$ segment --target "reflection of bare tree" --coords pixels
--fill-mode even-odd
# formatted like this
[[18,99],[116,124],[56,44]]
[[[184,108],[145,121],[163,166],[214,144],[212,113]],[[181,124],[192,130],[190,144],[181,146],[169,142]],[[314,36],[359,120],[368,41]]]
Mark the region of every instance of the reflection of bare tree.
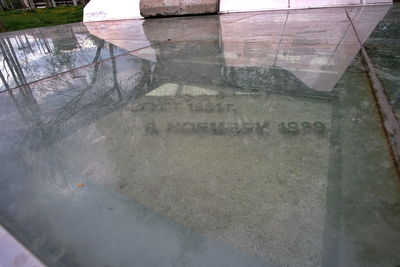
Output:
[[10,89],[8,84],[1,70],[0,71],[0,78],[7,90],[9,90]]
[[0,11],[3,11],[5,8],[5,10],[10,9],[14,9],[14,6],[12,1],[10,0],[0,0]]
[[100,65],[100,57],[101,51],[104,45],[104,40],[101,40],[97,48],[95,56],[92,63],[94,66],[93,73],[91,79],[89,83],[80,93],[75,96],[68,102],[60,108],[57,112],[57,118],[49,124],[44,127],[48,129],[46,130],[52,132],[52,129],[59,129],[60,125],[69,120],[75,114],[77,109],[80,105],[79,106],[80,102],[88,91],[92,88],[98,78],[98,74]]
[[[14,48],[11,44],[9,38],[0,40],[0,50],[2,53],[5,61],[17,85],[21,87],[19,91],[23,99],[24,107],[22,107],[13,95],[12,91],[8,91],[22,117],[26,121],[32,121],[32,119],[35,121],[39,120],[40,116],[40,108],[37,102],[32,93],[32,90],[27,82],[20,64],[18,58],[15,53]],[[10,89],[10,87],[2,72],[0,70],[0,77],[6,89]]]
[[98,45],[104,41],[88,33],[85,25],[79,24],[63,27],[57,27],[46,29],[37,29],[10,34],[5,35],[1,41],[3,52],[0,50],[0,68],[7,85],[0,79],[0,91],[20,86],[25,83],[30,83],[92,64],[97,52],[99,57],[109,52],[111,56],[110,73],[113,68],[113,78],[108,81],[115,80],[114,84],[115,96],[121,98],[123,94],[121,91],[120,76],[117,69],[116,59],[112,58],[125,52],[124,50],[105,42],[102,48],[102,51],[98,51]]
[[[114,46],[110,45],[109,49],[111,60],[100,61],[100,54],[105,42],[101,41],[98,46],[93,62],[93,69],[91,77],[88,83],[76,93],[76,87],[66,79],[66,81],[58,80],[66,85],[65,91],[65,97],[59,96],[63,99],[61,105],[57,106],[55,110],[47,118],[43,117],[41,120],[41,124],[36,126],[41,127],[42,137],[47,142],[52,142],[62,136],[67,131],[72,131],[75,126],[80,125],[79,121],[83,121],[89,117],[89,122],[94,118],[98,118],[125,104],[132,98],[143,93],[143,89],[149,87],[149,75],[151,68],[151,63],[143,60],[135,59],[131,56],[123,56],[125,65],[128,60],[133,60],[133,64],[128,75],[125,74],[125,85],[123,89],[118,79],[117,59],[114,55]],[[128,93],[123,94],[123,90],[128,91]],[[71,91],[75,95],[70,97]],[[111,86],[107,85],[112,80]],[[71,128],[71,124],[76,125]]]
[[14,49],[10,42],[9,38],[5,38],[0,40],[0,50],[2,53],[5,61],[17,85],[18,86],[22,85],[26,83],[26,80],[20,64],[18,58],[16,57]]
[[[5,88],[7,82],[9,88],[11,87],[20,86],[28,82],[29,79],[26,78],[26,74],[39,67],[34,61],[28,59],[30,54],[35,57],[36,53],[47,54],[51,51],[51,49],[46,38],[37,38],[33,34],[33,39],[31,43],[26,34],[16,35],[11,38],[4,38],[0,40],[0,51],[3,58],[3,63],[1,67],[6,82],[2,82]],[[36,48],[33,47],[35,44]]]
[[[151,73],[154,68],[154,63],[136,58],[130,55],[115,55],[118,48],[98,38],[86,38],[84,46],[89,44],[89,50],[80,49],[80,43],[66,60],[72,60],[73,64],[69,66],[63,58],[66,54],[63,49],[58,49],[57,56],[52,41],[49,45],[47,37],[39,33],[27,37],[22,35],[11,37],[11,40],[5,39],[0,41],[0,50],[4,64],[0,70],[0,80],[9,95],[14,102],[19,113],[32,131],[27,135],[33,137],[38,143],[45,143],[54,142],[66,134],[81,127],[127,103],[131,99],[143,94],[155,85],[151,85]],[[65,67],[69,70],[67,73],[50,77],[46,79],[32,83],[32,79],[25,75],[28,67],[36,71],[34,64],[38,64],[38,68],[58,66]],[[102,60],[102,56],[107,45],[110,59]],[[64,69],[51,69],[46,71],[47,75],[54,71],[58,73]],[[43,54],[50,51],[51,57],[43,58]],[[79,59],[78,66],[86,66],[82,68],[77,68],[76,63]],[[96,46],[95,50],[90,50],[93,44]],[[94,55],[90,61],[88,55]],[[43,62],[49,63],[44,67]],[[37,57],[30,56],[36,53]],[[46,43],[40,42],[45,39]]]
[[[9,38],[0,40],[0,50],[3,54],[4,60],[18,88],[18,95],[21,96],[17,98],[14,94],[2,71],[0,71],[0,78],[6,89],[7,89],[10,96],[13,100],[20,114],[24,119],[26,121],[33,122],[33,124],[42,129],[42,134],[46,135],[46,133],[53,128],[58,126],[72,117],[75,109],[77,109],[80,101],[85,95],[94,85],[98,77],[100,62],[100,57],[101,51],[104,46],[105,42],[102,40],[98,42],[98,45],[92,64],[94,63],[93,74],[88,85],[82,90],[65,105],[60,108],[57,113],[58,114],[57,119],[50,124],[44,125],[40,119],[40,108],[32,92],[30,85],[26,79],[18,58],[15,53],[14,48],[11,44]],[[116,82],[116,88],[118,88],[118,83]]]
[[3,75],[0,70],[0,78],[6,87],[10,96],[12,100],[16,106],[19,113],[25,122],[29,123],[33,123],[35,126],[40,120],[40,108],[36,100],[33,95],[32,91],[29,85],[22,85],[19,91],[22,97],[22,104],[19,103],[12,90],[10,90],[9,86]]
[[[16,54],[8,61],[0,50],[0,68],[10,88],[18,87],[23,82],[17,78],[15,74],[23,72],[26,82],[31,82],[90,64],[95,55],[96,49],[100,40],[97,38],[88,34],[84,25],[75,25],[68,27],[45,29],[36,29],[3,38],[3,48]],[[4,83],[0,82],[0,91],[6,89]],[[119,53],[122,51],[118,48]]]
[[121,102],[122,98],[122,94],[120,88],[118,84],[117,72],[116,63],[114,55],[114,47],[111,43],[109,49],[112,64],[112,68],[113,78],[114,85],[112,89],[112,91],[116,90],[118,94],[119,99]]

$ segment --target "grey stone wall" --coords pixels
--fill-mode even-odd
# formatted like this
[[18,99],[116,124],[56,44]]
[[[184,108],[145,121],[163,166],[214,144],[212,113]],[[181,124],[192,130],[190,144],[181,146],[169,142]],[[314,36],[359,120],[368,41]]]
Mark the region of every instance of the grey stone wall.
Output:
[[219,0],[140,0],[140,12],[143,17],[173,16],[180,15],[206,14],[216,14],[219,10]]

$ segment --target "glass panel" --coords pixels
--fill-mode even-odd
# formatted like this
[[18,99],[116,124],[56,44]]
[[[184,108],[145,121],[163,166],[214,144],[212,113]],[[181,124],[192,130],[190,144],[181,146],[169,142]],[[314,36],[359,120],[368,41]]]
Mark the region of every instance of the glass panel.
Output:
[[[118,47],[114,47],[113,54],[110,54],[109,47],[109,43],[94,36],[89,33],[82,23],[51,27],[26,30],[2,34],[0,45],[0,68],[4,77],[0,81],[0,91],[15,87],[32,82],[78,68],[106,58],[125,53],[126,50]],[[148,42],[136,42],[136,48],[148,46]]]
[[[67,266],[341,266],[395,266],[400,264],[399,248],[400,197],[398,180],[362,59],[358,53],[360,44],[347,16],[363,18],[363,33],[366,39],[390,7],[376,7],[372,13],[365,12],[364,8],[315,10],[266,12],[132,21],[120,21],[71,25],[69,29],[81,28],[84,35],[99,39],[91,44],[91,53],[86,53],[86,47],[77,47],[73,54],[85,53],[86,63],[81,66],[60,64],[69,71],[53,72],[53,60],[40,63],[39,74],[47,78],[31,82],[27,79],[20,87],[0,93],[0,223],[48,265]],[[12,65],[27,77],[27,70]],[[3,47],[15,45],[2,40]],[[2,67],[3,76],[9,69]],[[148,44],[137,48],[139,42]],[[97,57],[104,52],[107,58]]]

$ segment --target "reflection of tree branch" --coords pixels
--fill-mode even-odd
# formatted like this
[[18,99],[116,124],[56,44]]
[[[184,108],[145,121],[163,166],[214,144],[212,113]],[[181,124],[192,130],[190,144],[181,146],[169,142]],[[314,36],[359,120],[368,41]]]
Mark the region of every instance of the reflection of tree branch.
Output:
[[[8,67],[12,73],[16,83],[20,88],[21,95],[22,95],[25,102],[24,108],[30,111],[25,112],[20,108],[18,109],[22,117],[26,119],[34,114],[39,116],[34,120],[36,120],[40,117],[39,112],[40,114],[40,108],[37,102],[32,93],[31,89],[27,83],[23,72],[18,60],[18,58],[15,53],[14,48],[8,38],[7,38],[0,41],[0,48],[7,63]],[[5,78],[1,73],[1,79],[6,89],[10,89],[9,85],[5,79]]]
[[[18,60],[15,54],[12,50],[13,48],[8,41],[8,45],[4,40],[0,40],[0,50],[2,51],[5,60],[13,76],[17,86],[21,86],[19,90],[24,100],[22,107],[17,101],[10,91],[10,93],[21,115],[25,118],[34,116],[35,123],[41,130],[42,134],[46,135],[52,131],[55,127],[59,126],[73,116],[81,100],[90,89],[92,88],[98,77],[100,62],[100,57],[102,49],[104,46],[104,40],[99,41],[95,56],[91,64],[95,63],[94,70],[89,84],[77,95],[70,100],[67,104],[60,108],[61,112],[55,112],[59,117],[51,123],[44,125],[40,119],[38,108],[39,108],[38,104],[32,93],[30,88],[26,81],[20,66],[15,60]],[[4,76],[0,72],[0,77],[3,83],[6,87],[6,90],[10,88]],[[30,112],[24,112],[27,108]]]
[[74,115],[74,111],[77,107],[81,99],[85,96],[86,92],[92,88],[98,77],[98,73],[100,64],[99,58],[100,60],[101,51],[104,46],[104,40],[102,40],[99,44],[97,48],[95,56],[91,64],[95,63],[92,77],[90,82],[79,94],[75,96],[65,105],[64,105],[59,113],[57,112],[55,113],[59,114],[58,118],[53,122],[54,124],[51,128],[50,126],[50,131],[52,130],[51,129],[60,125],[65,121],[69,119]]
[[[42,102],[44,106],[45,113],[38,112],[24,97],[22,102],[18,102],[18,96],[11,96],[15,101],[17,106],[33,126],[31,134],[39,141],[34,144],[51,144],[66,134],[85,124],[93,119],[106,114],[127,103],[128,101],[146,93],[148,86],[154,86],[149,79],[149,75],[153,70],[151,62],[139,60],[133,60],[132,75],[125,76],[118,72],[117,63],[117,59],[114,54],[116,48],[110,44],[109,48],[110,60],[101,65],[101,54],[105,45],[105,40],[96,40],[96,51],[91,63],[91,69],[87,69],[86,79],[82,79],[79,88],[70,76],[64,80],[63,76],[55,76],[60,79],[50,79],[49,82],[44,82],[38,90],[39,94],[43,90],[45,94]],[[53,87],[50,83],[53,82],[58,91],[49,95],[50,98],[48,103],[46,91]],[[131,57],[123,57],[131,63]],[[125,95],[125,89],[129,92]],[[111,86],[106,85],[112,82]],[[21,97],[24,92],[21,91]]]
[[[57,140],[70,131],[74,131],[75,127],[80,125],[79,121],[86,121],[92,117],[92,113],[97,118],[108,113],[125,104],[139,95],[143,95],[148,87],[149,83],[148,75],[152,65],[147,62],[142,62],[141,67],[135,68],[141,75],[137,77],[134,82],[129,82],[128,84],[133,85],[131,89],[127,89],[132,92],[124,98],[120,99],[116,102],[110,97],[115,90],[114,86],[106,91],[101,93],[101,95],[94,95],[95,99],[86,103],[82,103],[81,99],[76,98],[72,104],[70,100],[68,105],[63,105],[61,113],[53,112],[55,114],[56,118],[48,120],[46,127],[40,127],[47,130],[41,130],[42,135],[41,142],[51,143]],[[74,123],[67,127],[65,127],[70,122]],[[74,117],[77,121],[74,122],[73,119]],[[79,116],[80,113],[83,116]],[[63,129],[66,131],[61,131]]]
[[[25,64],[22,56],[18,50],[12,51],[11,44],[16,48],[18,44],[18,40],[1,39],[0,46],[3,55],[4,65],[0,78],[7,90],[14,87],[14,80],[18,88],[13,91],[9,91],[9,96],[15,103],[17,109],[24,121],[29,125],[33,126],[28,134],[38,140],[37,144],[52,143],[77,127],[81,127],[82,123],[90,122],[92,118],[104,115],[127,103],[131,99],[143,94],[147,87],[151,67],[149,62],[140,60],[130,61],[131,57],[122,57],[129,60],[129,63],[134,65],[133,72],[124,77],[125,72],[118,73],[120,64],[115,56],[117,48],[109,43],[109,50],[110,60],[101,65],[101,56],[105,46],[105,41],[100,39],[93,40],[97,50],[91,49],[91,67],[87,68],[86,78],[82,79],[78,87],[74,79],[68,76],[59,75],[57,81],[53,78],[36,84],[40,85],[34,92],[39,94],[43,91],[41,98],[41,106],[36,100],[34,95],[25,78],[26,70],[26,65],[30,65],[34,69],[40,66]],[[33,36],[32,44],[43,50],[46,50],[46,43]],[[46,91],[52,90],[52,80],[57,91],[49,95]],[[89,60],[85,54],[85,66]],[[125,96],[125,89],[129,92]],[[42,48],[37,45],[42,44]]]
[[14,49],[9,39],[10,38],[6,38],[6,41],[8,45],[8,49],[11,53],[12,56],[11,57],[13,60],[13,62],[17,71],[22,82],[22,84],[26,84],[27,82],[24,75],[21,67],[19,63],[18,58],[15,53]]
[[0,78],[4,85],[7,90],[9,90],[10,89],[8,84],[6,80],[1,71],[1,68],[0,70]]
[[[19,113],[24,120],[31,121],[32,116],[38,124],[39,122],[40,124],[40,108],[38,104],[31,91],[31,88],[27,85],[23,85],[20,89],[24,100],[23,107],[19,104],[8,84],[0,70],[0,78],[1,80],[4,84],[11,98],[16,106]],[[29,92],[24,92],[24,91],[28,91]]]
[[118,84],[117,72],[116,65],[116,61],[114,55],[114,50],[113,52],[114,45],[110,44],[109,49],[109,50],[112,66],[113,79],[114,83],[113,90],[116,90],[118,94],[119,99],[121,102],[122,98],[122,94],[120,88]]
[[11,55],[9,54],[7,48],[6,50],[6,45],[4,41],[2,40],[0,40],[0,50],[2,53],[4,57],[5,62],[6,62],[11,73],[17,85],[20,85],[19,79],[18,79],[14,69],[15,63],[14,65],[11,59]]

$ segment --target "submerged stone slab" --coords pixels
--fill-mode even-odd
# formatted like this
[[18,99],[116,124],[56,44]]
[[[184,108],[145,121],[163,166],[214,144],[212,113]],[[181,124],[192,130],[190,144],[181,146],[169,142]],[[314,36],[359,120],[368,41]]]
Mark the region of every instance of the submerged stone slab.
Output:
[[219,2],[216,0],[140,0],[140,12],[143,17],[171,16],[182,15],[205,14],[216,14],[219,9]]
[[[397,266],[400,261],[400,186],[375,101],[358,49],[387,11],[380,6],[229,14],[218,16],[192,16],[161,19],[115,21],[69,25],[8,33],[0,45],[4,60],[0,60],[0,79],[10,87],[25,82],[22,86],[0,93],[0,223],[48,266],[174,266],[197,267],[332,266]],[[380,64],[379,74],[392,80],[396,77],[396,53],[385,56],[389,46],[396,47],[395,9],[378,26],[368,50],[379,48],[373,60]],[[0,232],[0,260],[2,253]]]

